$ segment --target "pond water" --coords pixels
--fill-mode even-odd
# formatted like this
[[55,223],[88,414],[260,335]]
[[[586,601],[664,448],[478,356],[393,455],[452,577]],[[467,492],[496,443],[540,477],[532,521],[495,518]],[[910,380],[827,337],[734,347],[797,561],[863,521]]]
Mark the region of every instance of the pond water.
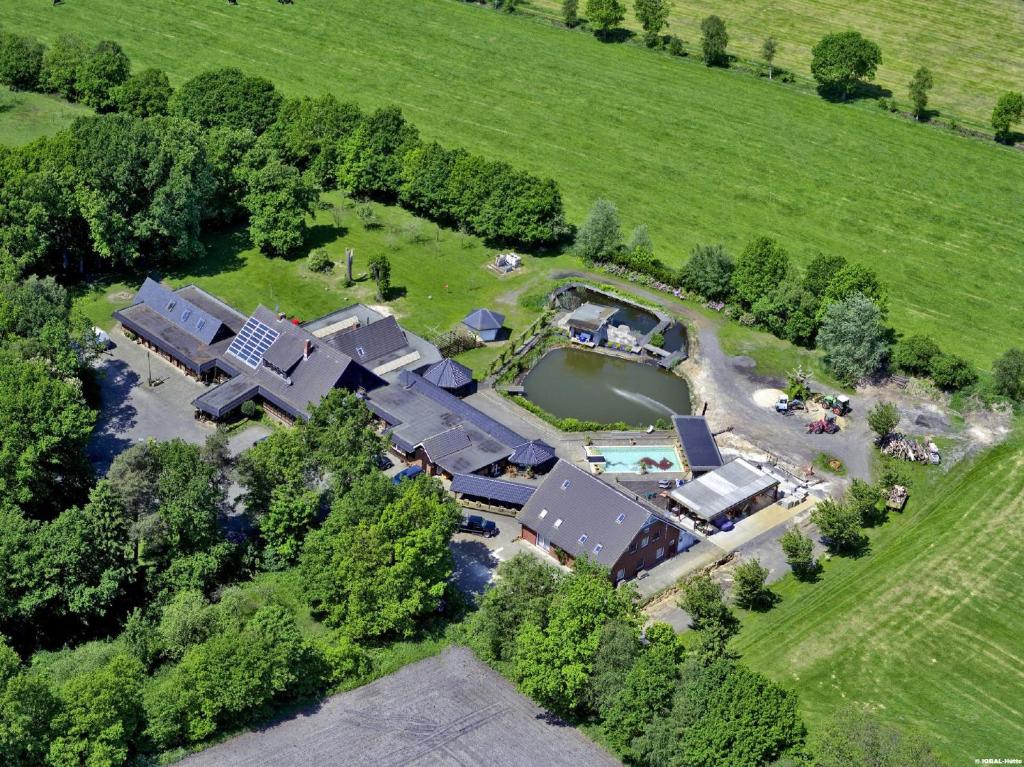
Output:
[[526,398],[561,419],[568,417],[605,423],[622,421],[633,426],[645,426],[660,418],[668,418],[674,414],[691,414],[690,392],[686,380],[653,366],[577,349],[559,348],[548,352],[527,375],[523,383]]
[[675,322],[663,331],[665,341],[662,348],[669,352],[674,352],[682,350],[687,350],[687,332],[686,327],[683,323]]

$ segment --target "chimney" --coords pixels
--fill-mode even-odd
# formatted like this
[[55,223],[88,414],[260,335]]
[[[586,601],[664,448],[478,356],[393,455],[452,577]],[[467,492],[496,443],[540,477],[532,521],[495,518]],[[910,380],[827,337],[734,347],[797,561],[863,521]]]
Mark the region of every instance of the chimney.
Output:
[[311,341],[307,338],[304,343],[303,359],[308,359],[312,348],[311,345]]
[[282,321],[285,319],[286,315],[284,312],[279,312],[277,316],[278,321]]

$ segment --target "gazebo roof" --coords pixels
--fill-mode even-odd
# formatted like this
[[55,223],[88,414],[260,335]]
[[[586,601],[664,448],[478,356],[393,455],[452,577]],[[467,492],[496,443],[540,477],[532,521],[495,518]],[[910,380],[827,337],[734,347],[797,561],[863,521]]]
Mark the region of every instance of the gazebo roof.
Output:
[[554,448],[541,440],[535,439],[517,446],[509,460],[514,464],[522,466],[537,466],[549,461],[555,457]]
[[446,358],[431,366],[423,375],[424,379],[437,386],[446,389],[457,389],[472,382],[472,370],[448,358]]
[[496,330],[500,329],[503,325],[505,317],[501,314],[484,308],[478,308],[470,312],[462,321],[469,328],[479,331]]

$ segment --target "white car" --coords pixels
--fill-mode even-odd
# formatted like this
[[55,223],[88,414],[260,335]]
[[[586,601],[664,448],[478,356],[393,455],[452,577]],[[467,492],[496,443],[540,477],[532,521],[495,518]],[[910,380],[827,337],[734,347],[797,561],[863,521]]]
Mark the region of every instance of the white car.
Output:
[[781,395],[775,404],[775,410],[780,413],[787,413],[789,409],[789,399],[787,395]]

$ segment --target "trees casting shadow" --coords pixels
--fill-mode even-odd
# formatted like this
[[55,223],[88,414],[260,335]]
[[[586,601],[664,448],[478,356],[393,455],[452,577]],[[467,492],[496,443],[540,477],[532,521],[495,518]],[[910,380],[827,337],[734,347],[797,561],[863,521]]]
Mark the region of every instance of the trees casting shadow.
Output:
[[856,83],[848,92],[833,86],[817,85],[817,94],[827,101],[834,103],[845,103],[868,99],[890,98],[894,95],[891,90],[875,83],[863,81]]

